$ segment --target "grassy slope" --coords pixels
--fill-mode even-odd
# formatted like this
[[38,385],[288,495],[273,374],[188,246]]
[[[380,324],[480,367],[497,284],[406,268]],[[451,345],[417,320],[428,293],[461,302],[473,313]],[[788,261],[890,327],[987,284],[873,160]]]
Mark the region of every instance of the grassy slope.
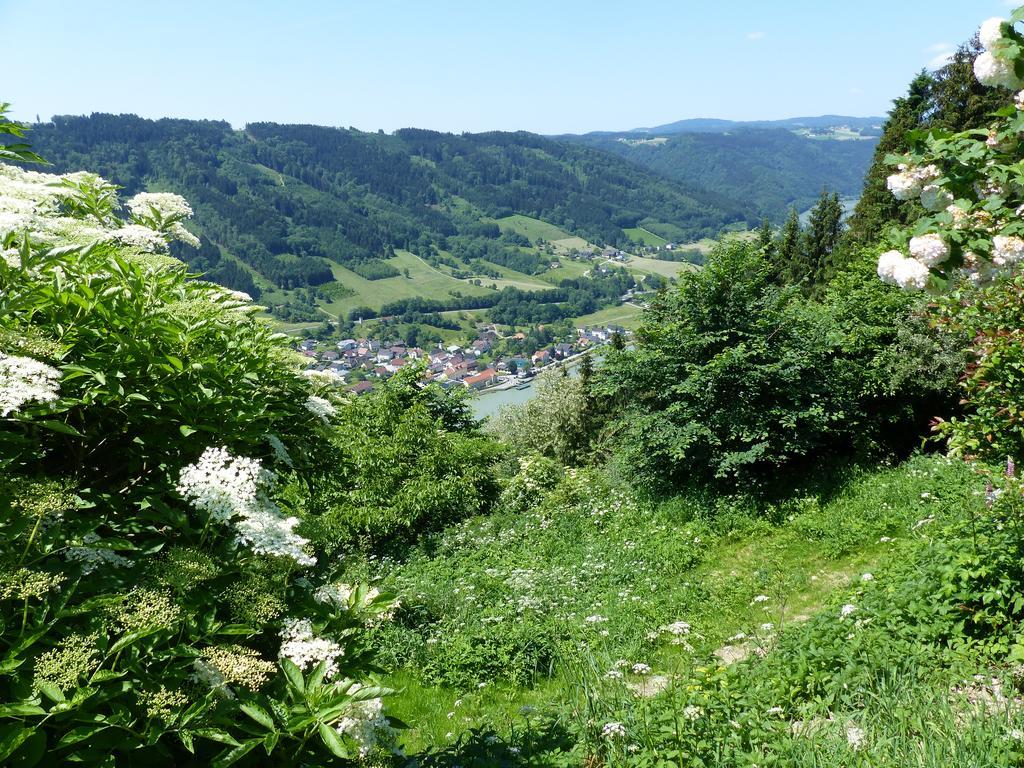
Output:
[[631,238],[640,242],[648,246],[659,247],[666,244],[668,241],[661,237],[641,227],[636,227],[623,230],[625,234]]
[[[691,665],[709,657],[739,631],[769,646],[779,626],[801,622],[832,603],[868,572],[884,574],[886,561],[919,536],[914,522],[944,509],[946,488],[963,489],[970,480],[961,466],[923,457],[901,467],[856,476],[834,492],[820,496],[810,490],[774,512],[775,524],[718,501],[714,514],[703,501],[684,498],[633,514],[623,512],[590,531],[569,519],[538,527],[532,515],[499,514],[455,527],[406,565],[391,570],[386,582],[423,595],[444,601],[457,626],[470,627],[482,617],[507,614],[517,595],[496,587],[490,574],[530,569],[551,607],[548,619],[584,644],[561,658],[552,675],[529,689],[489,679],[481,688],[470,683],[450,688],[425,685],[411,672],[399,673],[392,681],[405,690],[395,701],[395,714],[417,724],[407,740],[413,748],[447,743],[464,728],[492,725],[505,732],[519,707],[528,703],[554,715],[577,695],[572,667],[594,663],[602,671],[617,657],[651,664],[655,675],[684,675]],[[646,634],[677,619],[692,623],[692,653],[667,642],[663,632],[653,643]],[[582,618],[595,613],[608,621],[588,626]],[[759,593],[770,596],[766,603],[752,602]],[[759,629],[767,621],[774,625],[771,630]]]

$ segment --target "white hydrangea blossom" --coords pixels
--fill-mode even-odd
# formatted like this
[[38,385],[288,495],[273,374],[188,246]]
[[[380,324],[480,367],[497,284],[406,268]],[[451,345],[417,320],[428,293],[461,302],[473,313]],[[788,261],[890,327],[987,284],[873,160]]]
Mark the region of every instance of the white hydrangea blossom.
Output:
[[920,196],[922,206],[929,211],[936,212],[949,208],[954,200],[953,195],[934,184],[930,184],[923,187]]
[[226,448],[208,447],[196,463],[184,467],[180,472],[177,491],[198,509],[207,513],[218,523],[233,523],[237,542],[252,549],[255,553],[291,558],[301,566],[313,566],[317,561],[303,550],[309,541],[293,531],[299,521],[296,517],[284,517],[280,511],[265,495],[264,489],[273,483],[275,475],[263,468],[260,460],[232,456]]
[[919,168],[911,167],[902,163],[898,168],[898,172],[887,177],[887,189],[899,200],[909,200],[919,195],[925,186],[941,176],[939,169],[933,165],[929,165]]
[[198,509],[208,513],[217,522],[227,522],[253,504],[262,485],[272,482],[273,475],[262,468],[258,460],[233,456],[223,447],[208,447],[197,462],[182,468],[176,490]]
[[331,418],[335,416],[336,412],[334,405],[325,399],[311,394],[306,401],[305,406],[308,411],[319,418],[325,423],[329,423]]
[[10,356],[0,353],[0,417],[6,417],[19,410],[28,403],[46,404],[58,400],[61,372],[55,368],[32,358],[17,356]]
[[996,56],[991,51],[984,51],[975,60],[973,68],[976,79],[982,84],[991,87],[1005,87],[1013,89],[1020,88],[1021,82],[1017,77],[1011,63]]
[[[336,723],[336,730],[340,735],[347,736],[357,743],[361,757],[366,757],[377,743],[384,741],[389,744],[393,741],[394,731],[383,712],[383,701],[379,697],[355,702],[348,713]],[[359,687],[357,683],[351,691],[357,691]]]
[[143,220],[137,215],[132,222],[119,221],[115,216],[101,224],[92,217],[79,218],[82,214],[70,214],[61,204],[78,196],[82,186],[108,186],[106,181],[95,174],[80,172],[59,175],[26,170],[0,163],[0,237],[9,233],[31,232],[32,239],[40,242],[84,245],[98,241],[114,241],[149,252],[165,253],[168,238],[181,240],[194,246],[198,245],[198,239],[184,228],[180,220],[192,215],[191,208],[182,197],[168,193],[142,193],[129,200],[129,208],[146,215],[144,220],[152,223],[154,208],[160,212],[162,225],[167,225],[167,232],[161,233],[142,225]]
[[909,249],[911,256],[921,262],[927,267],[935,267],[948,259],[950,255],[950,248],[939,234],[930,233],[912,238],[909,243]]
[[877,270],[879,276],[884,282],[898,286],[904,289],[911,289],[922,290],[927,286],[930,275],[927,267],[921,262],[915,259],[906,257],[898,251],[890,250],[880,255]]
[[997,266],[1002,267],[1012,265],[1021,261],[1024,256],[1024,239],[1016,236],[1008,236],[998,235],[993,238],[992,262]]
[[166,240],[160,232],[139,224],[128,224],[110,233],[110,237],[125,245],[138,248],[143,251],[160,253],[166,250]]
[[287,658],[302,670],[313,669],[322,662],[326,663],[325,679],[330,679],[337,675],[339,668],[338,660],[344,655],[344,650],[338,643],[323,637],[318,637],[314,634],[311,623],[308,619],[289,618],[285,620],[281,635],[282,642],[279,652],[280,658]]
[[979,30],[979,38],[982,45],[985,49],[990,50],[996,46],[1003,37],[1003,31],[1006,20],[999,17],[993,17],[982,23]]

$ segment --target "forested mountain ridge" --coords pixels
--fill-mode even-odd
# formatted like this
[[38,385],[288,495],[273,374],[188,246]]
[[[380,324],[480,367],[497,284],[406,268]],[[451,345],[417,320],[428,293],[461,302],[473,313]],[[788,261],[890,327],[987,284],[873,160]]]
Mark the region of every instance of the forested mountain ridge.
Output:
[[259,286],[289,289],[332,282],[332,264],[373,270],[396,249],[450,253],[458,264],[480,259],[533,274],[544,268],[545,259],[500,239],[490,222],[516,213],[545,220],[593,243],[623,245],[631,240],[622,229],[640,226],[668,240],[683,242],[751,226],[765,216],[780,222],[790,204],[806,209],[825,185],[845,195],[857,193],[875,141],[814,141],[785,130],[679,134],[662,145],[630,144],[611,136],[545,137],[525,132],[454,134],[407,128],[390,134],[308,125],[254,123],[235,131],[227,122],[172,119],[150,120],[130,115],[95,114],[81,117],[59,116],[31,127],[32,141],[57,171],[90,166],[132,194],[141,190],[182,189],[197,209],[194,224],[204,243],[198,252],[179,254],[220,283],[259,294]]
[[698,180],[702,187],[732,199],[743,199],[749,212],[778,223],[784,219],[790,205],[804,211],[811,206],[823,187],[839,192],[841,196],[858,196],[877,141],[877,134],[868,128],[864,133],[849,132],[848,140],[839,140],[832,132],[816,138],[814,131],[834,130],[837,126],[810,125],[802,135],[787,128],[748,127],[723,121],[692,121],[707,126],[706,130],[693,129],[608,134],[604,133],[561,137],[564,141],[575,142],[611,153],[679,181]]
[[[389,134],[305,125],[251,124],[239,132],[224,122],[169,119],[149,120],[130,115],[93,114],[87,117],[59,117],[31,128],[33,144],[57,171],[90,166],[131,194],[142,190],[179,189],[186,193],[196,209],[195,227],[204,240],[199,255],[181,254],[216,279],[244,291],[254,286],[250,269],[269,283],[284,288],[318,285],[332,281],[331,263],[358,265],[390,256],[394,249],[460,251],[504,265],[521,256],[514,243],[498,243],[498,230],[480,223],[518,213],[549,221],[594,243],[626,243],[622,228],[642,225],[676,241],[713,236],[728,227],[745,227],[754,221],[741,204],[724,196],[670,180],[608,153],[527,133],[448,134],[409,129]],[[246,266],[224,257],[221,248]]]

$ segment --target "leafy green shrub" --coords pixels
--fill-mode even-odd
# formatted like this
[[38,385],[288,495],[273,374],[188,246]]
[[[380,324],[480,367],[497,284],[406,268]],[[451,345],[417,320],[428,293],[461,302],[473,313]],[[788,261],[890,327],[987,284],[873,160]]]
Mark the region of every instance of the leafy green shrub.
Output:
[[502,450],[495,442],[479,433],[463,398],[444,393],[437,385],[423,386],[419,380],[423,368],[411,367],[386,380],[371,393],[350,401],[337,415],[338,428],[328,439],[337,458],[314,501],[321,510],[316,539],[332,550],[350,546],[357,541],[368,543],[413,537],[483,511],[499,492],[491,466]]
[[851,452],[891,448],[894,439],[919,426],[927,408],[952,387],[957,355],[932,359],[937,344],[914,338],[901,339],[899,331],[916,302],[863,276],[863,269],[823,303],[803,299],[796,287],[779,287],[771,280],[771,265],[754,245],[730,240],[713,252],[703,270],[685,275],[676,290],[660,295],[648,312],[633,349],[610,354],[595,381],[596,391],[613,405],[612,431],[619,434],[620,457],[636,480],[646,487],[664,490],[706,480],[763,483],[811,461],[826,462]]
[[193,240],[183,224],[191,209],[177,195],[141,193],[128,201],[130,219],[122,220],[115,189],[91,174],[48,175],[0,165],[0,602],[0,763],[27,765],[73,760],[89,765],[297,765],[368,753],[390,743],[393,729],[381,710],[386,690],[375,684],[365,628],[385,619],[394,604],[387,594],[335,581],[336,565],[309,540],[310,500],[336,460],[331,444],[339,400],[308,382],[284,341],[256,318],[247,297],[192,278],[166,251],[170,239]]

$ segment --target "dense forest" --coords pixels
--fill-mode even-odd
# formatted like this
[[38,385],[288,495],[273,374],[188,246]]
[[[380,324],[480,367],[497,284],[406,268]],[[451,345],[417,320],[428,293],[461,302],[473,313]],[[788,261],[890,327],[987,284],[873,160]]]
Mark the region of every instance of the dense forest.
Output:
[[[612,153],[683,183],[698,183],[701,187],[730,198],[744,200],[748,212],[780,224],[791,205],[802,211],[810,208],[817,195],[825,185],[845,197],[858,196],[877,141],[875,136],[856,137],[846,140],[802,136],[784,128],[760,129],[741,128],[728,132],[720,131],[664,133],[647,136],[632,134],[589,134],[571,139]],[[657,141],[650,141],[653,136],[662,137]]]
[[380,267],[358,266],[388,256],[393,248],[452,251],[459,259],[481,259],[534,272],[540,262],[481,227],[481,219],[520,213],[549,221],[596,243],[627,243],[623,229],[648,218],[674,240],[717,235],[725,227],[754,223],[743,205],[725,196],[666,179],[606,153],[525,133],[448,134],[408,129],[389,135],[323,127],[258,123],[236,132],[227,123],[94,114],[88,117],[57,117],[33,128],[34,143],[58,171],[89,166],[124,189],[125,193],[171,188],[185,192],[196,210],[194,225],[206,243],[201,253],[175,252],[229,287],[250,291],[255,287],[239,263],[280,288],[315,286],[332,280],[331,262],[353,266],[363,274],[381,276]]
[[198,253],[175,247],[175,253],[217,282],[259,296],[260,284],[289,289],[331,282],[333,261],[372,279],[394,275],[393,267],[378,262],[400,247],[425,254],[450,252],[457,267],[490,263],[534,275],[547,263],[481,222],[517,213],[549,221],[592,242],[625,245],[630,241],[622,229],[640,225],[668,240],[687,241],[716,236],[725,229],[753,227],[764,216],[781,222],[789,205],[807,209],[825,184],[843,194],[855,194],[867,165],[872,142],[815,141],[783,131],[754,131],[736,135],[690,134],[673,137],[665,147],[629,146],[612,138],[579,137],[556,140],[525,133],[447,134],[409,128],[389,135],[323,127],[256,123],[238,132],[222,121],[145,120],[129,115],[97,115],[59,118],[34,126],[34,142],[57,170],[92,167],[131,194],[142,190],[177,189],[187,194],[197,212],[193,224],[204,242]]

